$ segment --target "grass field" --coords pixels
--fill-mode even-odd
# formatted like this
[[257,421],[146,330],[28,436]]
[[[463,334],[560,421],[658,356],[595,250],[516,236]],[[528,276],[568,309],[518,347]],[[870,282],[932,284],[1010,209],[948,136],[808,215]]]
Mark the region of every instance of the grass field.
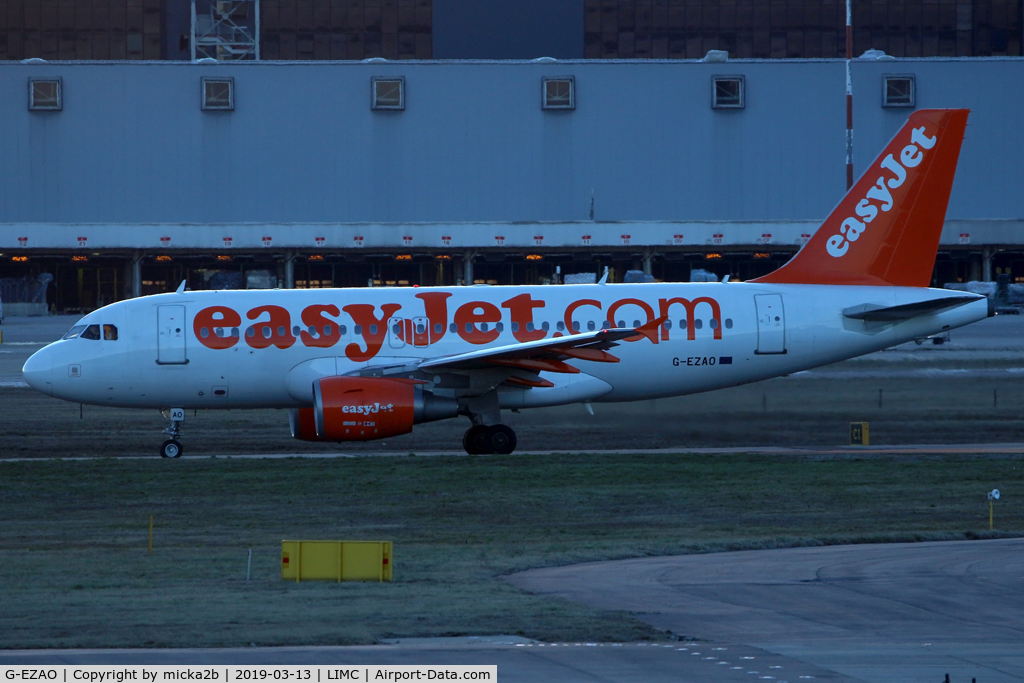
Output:
[[[548,640],[630,640],[667,638],[624,613],[601,613],[569,602],[525,594],[499,578],[504,574],[531,567],[621,557],[803,544],[988,537],[988,506],[984,492],[998,486],[1005,494],[996,507],[996,534],[1024,534],[1024,458],[919,457],[804,457],[628,455],[606,453],[590,455],[249,460],[216,459],[0,462],[0,647],[214,646],[369,643],[386,637],[508,633]],[[392,540],[396,544],[394,584],[290,583],[279,579],[279,545],[283,538]],[[149,514],[156,519],[154,553],[146,553]],[[253,548],[253,578],[245,582],[247,549]]]

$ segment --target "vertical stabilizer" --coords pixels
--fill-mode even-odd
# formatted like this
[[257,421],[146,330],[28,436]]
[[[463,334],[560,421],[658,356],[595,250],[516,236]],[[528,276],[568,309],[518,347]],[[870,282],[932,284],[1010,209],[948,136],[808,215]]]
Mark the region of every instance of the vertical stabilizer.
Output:
[[798,253],[779,270],[752,281],[770,283],[929,286],[969,110],[917,110]]

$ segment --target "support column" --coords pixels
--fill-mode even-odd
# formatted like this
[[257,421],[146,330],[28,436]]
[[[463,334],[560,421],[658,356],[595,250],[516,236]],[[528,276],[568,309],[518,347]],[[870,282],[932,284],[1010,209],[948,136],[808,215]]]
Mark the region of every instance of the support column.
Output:
[[473,260],[476,254],[472,251],[468,251],[464,253],[463,260],[463,278],[464,284],[468,286],[473,284],[474,277],[473,266]]
[[142,285],[141,270],[142,252],[137,251],[132,255],[131,268],[131,294],[132,298],[137,298],[141,296],[141,289]]
[[645,249],[643,255],[643,259],[642,264],[644,274],[649,276],[653,275],[652,270],[652,265],[653,253],[651,249]]
[[285,257],[285,266],[284,289],[294,289],[294,263],[295,255],[292,250],[287,250]]
[[992,272],[992,260],[994,255],[992,247],[983,247],[982,264],[982,281],[989,282],[993,281]]

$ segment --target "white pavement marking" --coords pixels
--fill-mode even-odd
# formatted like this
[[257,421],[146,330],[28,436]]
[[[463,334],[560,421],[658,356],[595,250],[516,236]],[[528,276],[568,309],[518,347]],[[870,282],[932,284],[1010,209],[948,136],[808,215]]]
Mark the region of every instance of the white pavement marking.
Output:
[[[517,451],[511,456],[468,456],[464,451],[418,451],[323,453],[218,454],[183,456],[179,460],[241,459],[286,459],[293,458],[316,459],[389,457],[498,457],[606,454],[631,455],[670,454],[675,455],[716,455],[743,454],[804,456],[809,455],[833,456],[838,455],[856,455],[860,457],[871,455],[918,455],[941,454],[994,455],[1024,455],[1024,443],[995,443],[991,444],[922,444],[891,446],[842,447],[805,447],[801,448],[773,447],[683,448],[616,449],[604,450],[594,449],[576,450]],[[18,458],[0,458],[0,462],[20,462],[53,460],[66,461],[87,461],[103,458],[119,460],[145,460],[159,457],[150,455],[136,455],[114,456],[101,456]]]

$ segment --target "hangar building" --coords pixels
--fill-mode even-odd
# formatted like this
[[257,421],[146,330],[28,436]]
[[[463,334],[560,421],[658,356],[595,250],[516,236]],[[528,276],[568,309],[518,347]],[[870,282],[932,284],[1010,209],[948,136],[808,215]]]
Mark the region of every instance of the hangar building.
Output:
[[[364,286],[557,282],[568,274],[640,270],[666,281],[687,281],[695,269],[743,280],[777,268],[792,255],[845,192],[845,64],[839,59],[570,59],[468,60],[392,59],[191,61],[166,59],[169,39],[153,29],[154,60],[74,61],[0,60],[0,271],[4,300],[44,300],[53,310],[88,310],[125,297],[171,290],[183,279],[191,288]],[[1019,135],[1024,59],[1017,57],[891,57],[853,59],[854,172],[861,173],[915,107],[969,107],[972,113],[936,266],[935,284],[1008,275],[1024,282],[1024,144]]]

